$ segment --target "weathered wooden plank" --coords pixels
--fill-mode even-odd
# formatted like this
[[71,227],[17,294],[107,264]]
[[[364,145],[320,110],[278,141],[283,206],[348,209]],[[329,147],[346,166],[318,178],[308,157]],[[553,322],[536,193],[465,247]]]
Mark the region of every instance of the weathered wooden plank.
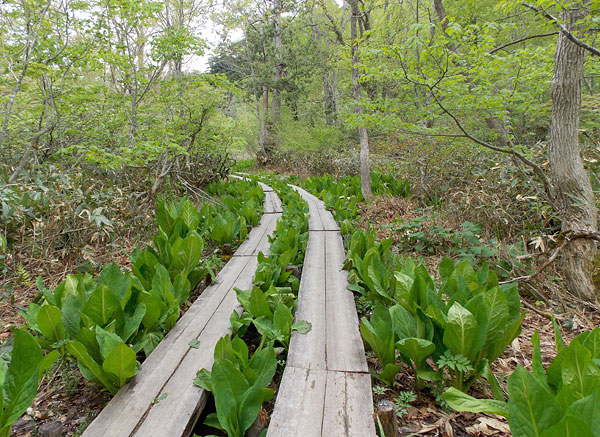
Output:
[[[143,434],[137,435],[176,436],[186,435],[177,433],[190,431],[191,420],[199,414],[205,403],[203,392],[192,385],[194,373],[202,367],[211,367],[214,348],[217,339],[229,332],[229,316],[234,309],[239,309],[233,287],[250,288],[257,261],[255,256],[234,256],[219,273],[214,284],[208,287],[181,318],[176,325],[143,363],[140,372],[123,387],[85,431],[84,437],[111,436],[130,436],[137,428],[144,429]],[[266,219],[250,233],[249,239],[255,241],[258,234],[262,240],[267,240],[267,236],[275,227],[278,215],[266,215]],[[163,405],[176,406],[177,413],[159,414],[160,420],[155,420],[153,410],[162,411]],[[162,393],[170,393],[171,397],[158,404],[152,409],[153,403]],[[199,349],[190,348],[189,342],[194,339],[198,339],[201,345]],[[267,255],[269,246],[263,247],[259,240],[253,253],[261,246]],[[149,420],[149,425],[144,426],[144,420]],[[191,415],[186,420],[185,415]],[[203,364],[205,358],[209,359]],[[179,391],[185,395],[180,396]]]
[[120,436],[129,435],[134,430],[154,399],[158,397],[161,389],[170,376],[175,372],[185,354],[189,348],[189,342],[198,336],[222,302],[227,293],[234,285],[246,266],[253,259],[241,257],[232,259],[220,272],[216,283],[206,289],[163,340],[144,362],[139,373],[130,380],[115,396],[86,430],[84,435],[88,437],[103,436]]
[[[159,397],[166,394],[166,398],[158,403],[151,405],[142,424],[138,428],[134,435],[141,437],[150,436],[176,436],[189,435],[201,411],[199,407],[204,406],[206,395],[202,389],[192,384],[198,370],[204,368],[211,369],[215,357],[212,352],[218,340],[230,330],[229,318],[234,308],[240,314],[241,308],[237,302],[235,290],[230,289],[222,303],[212,316],[202,331],[196,338],[200,346],[196,349],[189,346],[177,369],[168,380],[160,392]],[[253,274],[257,266],[257,259],[252,257],[239,276],[235,286],[244,289],[249,289],[252,285]]]
[[291,335],[287,366],[315,369],[326,369],[326,354],[324,333],[326,329],[325,308],[325,233],[315,233],[311,232],[308,240],[302,277],[299,290],[295,320],[305,320],[311,324],[312,328],[307,334],[301,334],[295,331]]
[[281,201],[277,195],[274,191],[268,191],[270,192],[265,192],[264,211],[265,214],[280,213],[282,212],[282,205]]
[[[358,328],[358,320],[353,294],[348,290],[347,272],[342,269],[345,258],[342,238],[331,213],[326,210],[324,203],[300,188],[295,187],[308,204],[311,216],[309,222],[309,237],[299,294],[295,320],[305,319],[313,325],[311,331],[305,335],[293,332],[286,366],[268,433],[269,436],[376,436],[372,413],[371,383],[364,352],[364,347]],[[307,396],[304,392],[320,394],[318,396]],[[320,397],[324,387],[325,398]]]
[[313,436],[329,436],[368,437],[376,435],[372,414],[371,383],[369,374],[294,368],[288,365],[285,370],[277,396],[275,407],[268,430],[267,437]]
[[268,429],[267,436],[272,437],[313,436],[320,436],[323,419],[323,411],[326,383],[326,371],[321,370],[297,368],[287,365],[284,372],[278,392],[275,408]]
[[349,437],[362,436],[376,436],[373,415],[370,374],[358,373],[327,371],[327,378],[322,430],[320,436],[345,436]]
[[233,257],[246,256],[256,256],[260,250],[261,251],[266,254],[270,246],[267,236],[271,235],[275,229],[277,220],[282,216],[278,213],[273,213],[271,214],[264,214],[258,227],[254,229],[250,236],[243,242],[233,255]]
[[307,203],[309,207],[310,218],[309,219],[309,230],[314,231],[339,231],[339,228],[330,212],[326,210],[324,202],[300,187],[292,186],[302,197]]
[[359,330],[359,323],[353,293],[347,289],[348,283],[346,270],[342,270],[345,257],[342,239],[339,233],[331,232],[323,232],[326,239],[326,303],[325,318],[327,325],[326,330],[327,370],[336,370],[358,372],[369,372],[365,357],[364,347]]

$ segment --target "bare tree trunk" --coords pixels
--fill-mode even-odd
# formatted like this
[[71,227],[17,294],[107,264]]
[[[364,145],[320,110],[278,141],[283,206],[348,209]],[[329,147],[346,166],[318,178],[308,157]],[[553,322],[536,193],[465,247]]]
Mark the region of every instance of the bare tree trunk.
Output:
[[[351,43],[352,65],[352,84],[355,106],[354,111],[358,119],[363,114],[364,110],[361,104],[361,90],[358,52],[357,24],[360,13],[358,5],[358,0],[346,0],[350,3],[351,9]],[[361,186],[361,191],[365,199],[371,198],[372,194],[370,176],[369,149],[369,144],[367,128],[363,126],[358,128],[360,140],[360,164]]]
[[[578,140],[578,133],[584,65],[585,50],[572,42],[562,32],[559,36],[556,49],[554,74],[551,87],[552,97],[552,110],[549,143],[549,157],[552,179],[559,205],[563,231],[597,231],[598,227],[596,206],[589,175],[584,168]],[[598,255],[596,243],[590,240],[578,239],[567,245],[562,261],[562,267],[570,292],[588,301],[597,301],[599,295],[594,283],[595,262]],[[574,28],[576,22],[584,16],[584,10],[565,10],[563,14],[565,22],[569,29]]]
[[274,22],[274,45],[276,62],[274,68],[274,75],[271,110],[271,117],[274,124],[278,124],[280,120],[281,96],[281,80],[283,76],[282,49],[283,51],[281,32],[281,13],[282,5],[281,0],[276,0],[275,2],[273,22]]

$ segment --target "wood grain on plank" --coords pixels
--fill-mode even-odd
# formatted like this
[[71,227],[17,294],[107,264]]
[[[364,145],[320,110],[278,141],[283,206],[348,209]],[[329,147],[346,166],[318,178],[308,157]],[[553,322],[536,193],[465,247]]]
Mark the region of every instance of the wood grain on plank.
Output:
[[309,220],[309,237],[298,298],[295,320],[306,320],[312,324],[312,330],[306,334],[292,333],[287,365],[283,375],[267,436],[376,436],[373,418],[371,381],[366,361],[353,294],[348,289],[347,271],[342,270],[345,258],[343,243],[339,230],[330,212],[325,209],[324,203],[300,188],[295,187],[308,204],[311,216]]
[[369,373],[359,373],[327,371],[326,392],[323,417],[323,426],[321,432],[321,436],[342,436],[353,437],[364,436],[376,436],[373,416],[371,380]]
[[321,435],[323,416],[326,382],[326,371],[321,370],[298,368],[293,367],[288,364],[285,369],[278,392],[275,409],[270,422],[267,435],[275,437],[308,436],[314,436]]
[[326,329],[327,365],[327,370],[336,370],[356,372],[369,372],[365,357],[364,345],[359,330],[359,323],[353,294],[348,288],[347,271],[342,269],[345,257],[342,239],[339,233],[324,232],[326,243],[327,262],[326,273],[326,301],[325,318],[327,325]]
[[369,374],[297,368],[288,365],[284,372],[278,393],[275,407],[268,430],[267,437],[320,436],[375,437],[375,428],[372,414],[371,383]]
[[233,257],[246,256],[256,256],[260,250],[264,253],[271,247],[267,237],[272,234],[276,227],[276,222],[282,215],[278,213],[271,214],[264,214],[258,227],[254,229],[250,236],[243,242],[233,255]]
[[326,329],[325,312],[325,276],[326,272],[325,261],[325,233],[310,233],[308,240],[302,276],[299,289],[295,321],[304,320],[311,324],[311,330],[305,334],[294,331],[291,337],[287,366],[326,370],[326,345],[323,337]]

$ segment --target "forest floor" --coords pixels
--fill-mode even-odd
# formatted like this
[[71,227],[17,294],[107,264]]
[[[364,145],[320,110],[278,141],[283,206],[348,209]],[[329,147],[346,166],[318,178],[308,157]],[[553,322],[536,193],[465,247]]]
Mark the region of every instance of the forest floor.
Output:
[[[393,391],[374,379],[374,405],[384,398],[394,403],[397,407],[401,436],[417,435],[436,436],[511,436],[506,418],[493,415],[466,413],[457,413],[443,406],[443,399],[433,391],[427,388],[419,392],[414,389],[414,376],[410,368],[403,366],[403,370],[397,375],[397,383]],[[543,364],[547,367],[556,355],[554,329],[548,314],[553,313],[561,325],[564,341],[568,344],[577,334],[600,325],[600,313],[583,310],[565,305],[564,301],[556,299],[558,292],[552,288],[545,290],[545,295],[553,296],[542,303],[537,297],[522,292],[522,303],[537,310],[522,308],[526,313],[522,326],[522,333],[513,342],[501,357],[491,365],[506,395],[506,379],[519,364],[530,370],[533,350],[531,338],[535,331],[539,332]],[[362,208],[359,221],[363,229],[371,228],[377,231],[378,239],[393,238],[396,249],[401,245],[394,234],[392,225],[400,220],[409,221],[421,215],[415,200],[396,197],[379,198]],[[402,255],[422,258],[431,275],[437,275],[437,266],[445,254],[428,254],[409,252]],[[476,397],[493,398],[492,394],[484,380],[474,385],[472,395]],[[549,272],[539,278],[534,285],[539,291],[547,287]],[[371,370],[382,371],[377,360],[372,353],[368,353],[368,362]],[[456,217],[436,218],[449,227],[456,226]]]
[[[0,345],[9,337],[11,326],[21,326],[25,321],[18,313],[39,295],[34,278],[39,274],[43,275],[45,287],[51,288],[63,280],[68,273],[76,273],[83,264],[103,265],[112,260],[124,269],[130,266],[129,254],[137,244],[142,244],[150,238],[148,232],[135,233],[129,230],[126,234],[115,236],[117,244],[106,244],[98,241],[72,251],[60,249],[42,258],[32,256],[26,246],[15,246],[14,253],[27,276],[14,271],[0,278],[0,287],[13,287],[11,297],[0,300],[0,319],[3,325],[0,335]],[[63,422],[63,436],[78,435],[110,399],[110,395],[84,379],[73,362],[59,361],[42,380],[38,395],[28,412],[14,426],[12,435],[20,437],[35,436],[40,425],[49,421]],[[375,387],[373,399],[375,406],[383,397],[397,404],[402,434],[458,436],[469,435],[492,436],[510,436],[507,421],[496,416],[465,413],[454,413],[440,406],[439,397],[428,388],[416,393],[413,387],[414,377],[406,366],[400,373],[394,391]],[[567,343],[580,332],[591,329],[600,324],[600,314],[579,309],[558,299],[560,293],[554,287],[547,288],[549,277],[557,272],[551,271],[537,278],[535,285],[546,298],[545,302],[529,292],[522,292],[522,299],[532,310],[525,308],[526,312],[522,333],[493,365],[501,385],[505,388],[506,377],[520,364],[529,369],[532,355],[531,336],[536,330],[540,333],[543,364],[549,364],[556,354],[552,323],[546,314],[554,312],[561,323],[564,338]],[[379,238],[395,238],[392,224],[399,220],[410,221],[423,214],[415,200],[396,198],[381,198],[364,207],[359,221],[364,228],[369,226],[377,230]],[[422,257],[430,272],[435,275],[438,265],[444,254],[442,250],[431,254],[409,252],[405,256]],[[474,386],[475,397],[490,397],[489,389],[482,383]],[[458,218],[436,217],[449,227],[456,227]],[[377,360],[369,353],[368,360],[371,369],[377,369]]]

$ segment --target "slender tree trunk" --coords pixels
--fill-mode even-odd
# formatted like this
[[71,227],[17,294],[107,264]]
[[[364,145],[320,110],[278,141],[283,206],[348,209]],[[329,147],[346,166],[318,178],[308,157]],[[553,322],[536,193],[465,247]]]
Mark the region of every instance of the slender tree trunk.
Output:
[[273,22],[274,22],[274,42],[275,56],[274,77],[272,94],[271,115],[272,120],[275,125],[279,123],[280,119],[281,99],[281,80],[283,76],[282,49],[283,51],[281,29],[281,11],[282,5],[281,0],[276,0],[275,2]]
[[[555,68],[551,86],[552,100],[552,108],[549,145],[549,157],[552,179],[559,205],[563,231],[591,231],[596,232],[598,228],[595,198],[591,187],[589,174],[584,168],[578,140],[578,130],[580,113],[585,51],[561,33],[558,39],[555,57]],[[566,246],[562,261],[562,268],[570,292],[588,301],[597,301],[599,294],[594,282],[595,264],[598,254],[596,243],[590,240],[578,239]],[[583,10],[565,10],[563,14],[564,20],[570,29],[575,28],[575,23],[584,16]]]
[[[358,119],[363,114],[364,110],[361,104],[361,92],[360,77],[358,51],[357,26],[360,13],[358,5],[358,0],[348,0],[351,7],[351,43],[352,65],[352,85],[355,105],[354,111]],[[358,128],[360,140],[360,164],[361,186],[361,192],[366,199],[371,198],[372,194],[370,176],[369,149],[369,144],[367,128],[363,126]]]

